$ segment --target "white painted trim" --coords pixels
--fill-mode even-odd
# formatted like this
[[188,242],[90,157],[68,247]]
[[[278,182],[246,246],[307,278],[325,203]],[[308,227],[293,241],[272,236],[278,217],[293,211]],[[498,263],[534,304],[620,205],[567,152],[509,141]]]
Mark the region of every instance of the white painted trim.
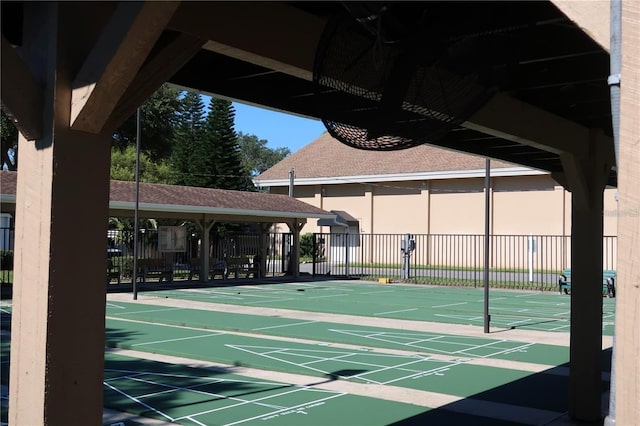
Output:
[[[255,210],[232,208],[222,208],[202,206],[179,205],[150,203],[139,203],[139,210],[146,211],[188,213],[220,215],[253,216],[284,218],[322,218],[331,219],[335,217],[335,214],[308,213],[302,212],[286,212]],[[109,204],[110,209],[134,210],[135,206],[135,202],[112,201]]]
[[[310,185],[332,185],[354,183],[391,182],[408,181],[431,180],[457,179],[464,178],[477,178],[485,176],[485,169],[477,169],[426,172],[367,175],[344,176],[309,178],[296,178],[293,184],[297,186]],[[524,167],[508,167],[506,168],[497,168],[491,170],[491,177],[520,176],[543,175],[550,174],[547,172]],[[259,187],[276,187],[289,185],[289,178],[285,179],[253,179],[254,184]]]

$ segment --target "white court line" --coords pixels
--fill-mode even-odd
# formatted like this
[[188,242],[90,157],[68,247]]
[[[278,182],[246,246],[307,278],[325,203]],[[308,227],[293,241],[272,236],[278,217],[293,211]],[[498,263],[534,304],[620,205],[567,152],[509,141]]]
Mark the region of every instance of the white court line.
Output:
[[541,294],[537,293],[526,293],[528,294],[516,295],[513,297],[525,297],[538,296]]
[[364,292],[360,294],[376,294],[385,293],[394,292],[394,290],[379,290],[381,291]]
[[464,349],[463,349],[453,352],[453,354],[456,354],[464,352],[471,350],[479,349],[479,348],[491,346],[495,344],[500,343],[507,342],[504,340],[498,340],[500,341],[495,341],[489,342],[485,344],[480,345],[476,345],[472,347]]
[[300,404],[270,413],[264,414],[227,424],[224,426],[231,426],[249,421],[255,420],[261,418],[268,417],[279,413],[283,411],[295,410],[299,407],[303,407],[307,406],[311,404],[315,404],[329,400],[338,397],[343,396],[348,394],[344,393],[339,393],[334,395],[316,400]]
[[252,329],[252,331],[264,330],[269,329],[280,328],[294,326],[307,324],[316,323],[319,321],[302,321],[304,322],[293,323],[280,325],[263,327],[257,328]]
[[383,315],[395,313],[406,312],[418,310],[418,308],[414,308],[410,309],[400,310],[395,311],[391,311],[378,313],[374,313],[373,315]]
[[225,333],[220,332],[222,333],[211,333],[204,335],[193,336],[180,338],[162,340],[156,341],[133,344],[130,346],[139,346],[155,344],[161,343],[165,343],[184,340],[195,339],[199,338],[217,336],[225,334]]
[[458,302],[460,303],[456,303],[441,305],[431,306],[431,308],[438,308],[452,306],[468,304],[468,302]]
[[350,294],[332,294],[332,295],[314,296],[308,298],[311,299],[324,298],[333,297],[346,296]]
[[[126,376],[119,376],[118,378],[123,378],[134,377],[140,375],[152,375],[164,377],[177,378],[200,379],[204,377],[197,375],[169,373],[164,373],[156,371],[146,371],[115,369],[106,369],[104,371],[124,373],[130,373]],[[252,384],[273,386],[282,385],[282,382],[276,382],[260,380],[238,379],[234,379],[224,378],[223,381],[244,384]],[[115,380],[116,378],[111,378],[107,380]]]
[[105,382],[103,382],[104,385],[139,404],[166,418],[171,422],[175,421],[175,419],[147,404],[119,389]]
[[[345,354],[340,354],[342,355],[327,358],[317,357],[311,361],[301,363],[300,365],[306,367],[311,364],[322,362],[332,361],[339,360],[346,358],[351,357],[359,354],[353,353],[347,353]],[[356,362],[355,363],[355,364],[360,365],[370,365],[366,363]],[[355,376],[351,376],[349,377],[353,377]],[[378,365],[373,365],[376,366]]]
[[286,298],[282,299],[275,299],[263,300],[252,302],[247,302],[245,303],[249,305],[254,304],[269,303],[273,302],[286,301],[295,300],[290,298],[289,298]]
[[128,309],[122,306],[117,305],[113,303],[108,302],[107,305],[107,307],[111,307],[121,309]]
[[[270,359],[300,367],[300,364],[290,361],[266,355],[262,353],[254,351],[249,350],[245,348],[240,347],[233,345],[224,345],[234,349],[239,350],[260,356],[263,356]],[[326,371],[318,369],[311,367],[304,367],[309,369],[323,374],[327,373]],[[282,348],[281,351],[286,349],[287,348]]]
[[118,314],[118,316],[125,315],[130,315],[142,313],[156,312],[171,311],[179,310],[183,310],[186,308],[177,308],[173,307],[171,308],[155,309],[149,310],[145,310],[129,312],[125,312],[121,314]]
[[[443,370],[447,370],[456,365],[462,364],[462,362],[456,361],[452,363],[444,366],[435,368],[430,370],[423,371],[419,371],[413,374],[407,376],[401,377],[384,382],[381,384],[385,385],[399,381],[412,378],[416,376],[425,375],[430,375],[438,372]],[[424,359],[418,361],[424,361]]]
[[204,423],[201,422],[194,419],[190,416],[186,416],[185,418],[196,424],[200,426],[209,426]]
[[[174,386],[169,384],[156,382],[152,380],[135,380],[167,388],[170,388],[166,391],[154,393],[159,394],[170,392],[185,391],[208,396],[214,396],[218,398],[235,401],[238,401],[242,404],[236,404],[236,406],[246,403],[255,402],[253,401],[236,397],[223,395],[218,393],[194,389],[196,387],[213,385],[226,382],[224,379],[222,379],[204,383],[199,383],[192,386],[186,387]],[[256,405],[260,405],[272,409],[279,409],[286,408],[281,405],[257,403]],[[155,394],[150,394],[143,396],[146,397],[152,396]],[[280,384],[283,386],[289,386],[286,384]],[[142,396],[137,397],[142,399]],[[194,414],[190,414],[192,417]]]

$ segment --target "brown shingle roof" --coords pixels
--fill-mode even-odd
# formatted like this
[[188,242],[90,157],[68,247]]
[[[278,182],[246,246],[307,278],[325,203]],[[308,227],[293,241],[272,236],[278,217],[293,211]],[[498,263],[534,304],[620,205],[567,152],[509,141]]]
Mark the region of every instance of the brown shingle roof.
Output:
[[[190,211],[197,210],[192,208],[202,207],[203,211],[210,209],[237,211],[241,210],[248,214],[252,211],[293,214],[299,214],[303,217],[314,217],[332,215],[329,212],[285,195],[192,187],[144,183],[140,183],[140,204],[166,205],[191,207]],[[112,180],[110,186],[110,203],[135,203],[135,182]],[[0,171],[0,193],[6,195],[16,195],[16,172],[6,171]]]
[[[484,157],[461,153],[427,145],[421,145],[409,149],[397,151],[368,151],[356,149],[341,143],[325,132],[322,136],[281,161],[271,168],[259,175],[255,180],[286,179],[291,168],[295,169],[296,178],[311,178],[374,175],[443,171],[484,169],[485,165]],[[492,159],[491,165],[492,169],[499,168],[514,167],[516,165]]]

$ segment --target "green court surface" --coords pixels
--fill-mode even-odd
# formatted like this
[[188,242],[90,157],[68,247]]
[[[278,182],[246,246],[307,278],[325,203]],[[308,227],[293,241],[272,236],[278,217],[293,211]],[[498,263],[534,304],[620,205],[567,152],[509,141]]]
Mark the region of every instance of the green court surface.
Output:
[[[323,282],[231,286],[143,292],[145,303],[107,301],[106,338],[107,347],[136,350],[137,359],[107,352],[105,356],[105,408],[187,425],[397,425],[483,425],[546,424],[566,411],[568,390],[567,370],[551,368],[568,364],[569,347],[508,340],[509,332],[477,337],[402,329],[384,319],[400,319],[483,326],[483,290],[354,282],[329,281]],[[518,328],[556,333],[569,330],[570,297],[557,294],[491,290],[490,302],[491,326],[496,330]],[[343,317],[334,317],[329,321],[297,319],[265,312],[257,314],[223,312],[221,304],[212,310],[152,304],[168,298],[182,300],[183,307],[192,301],[361,316],[380,319],[375,326],[353,324]],[[402,393],[433,392],[455,402],[435,407],[409,404]],[[227,365],[216,370],[148,360],[151,353]],[[1,344],[3,397],[7,395],[10,335],[4,332]],[[604,334],[612,332],[613,300],[603,299]],[[283,373],[303,375],[305,385],[286,383]],[[365,386],[392,391],[373,399]],[[270,381],[249,376],[258,370],[269,372]],[[1,305],[3,318],[11,316],[10,302]],[[0,408],[0,425],[6,421],[6,400]],[[604,350],[602,371],[607,371],[610,352]],[[257,369],[238,374],[240,366]],[[353,393],[342,391],[348,384]]]
[[[145,293],[150,296],[172,298],[247,306],[266,307],[375,317],[475,325],[482,326],[484,322],[484,295],[482,289],[437,287],[410,285],[363,283],[351,281],[310,282],[233,286],[223,287],[157,291]],[[490,290],[489,307],[492,327],[568,332],[570,325],[570,296],[553,293]],[[615,303],[613,299],[603,298],[603,335],[612,335]]]
[[365,397],[304,386],[296,386],[280,382],[256,379],[218,370],[207,370],[107,354],[105,374],[105,406],[119,410],[123,410],[143,416],[186,425],[340,425],[360,425],[423,424],[423,420],[433,419],[442,425],[516,425],[516,423],[459,413],[434,410],[409,404]]
[[[142,416],[188,425],[233,425],[237,424],[286,425],[328,424],[343,425],[365,424],[370,425],[386,425],[421,414],[429,409],[408,404],[356,396],[343,393],[246,377],[222,371],[207,370],[107,354],[105,373],[105,406],[119,410],[124,410]],[[363,409],[356,414],[353,407]]]
[[317,321],[303,321],[294,319],[192,309],[114,302],[108,302],[107,307],[107,317],[136,320],[171,325],[180,325],[208,329],[224,330],[305,339],[311,338],[328,342],[413,351],[428,354],[461,357],[504,359],[550,365],[558,365],[569,361],[569,347],[518,342],[502,339],[495,339],[432,333],[377,327],[363,326]]
[[[550,374],[533,374],[527,371],[467,364],[464,358],[447,361],[437,360],[421,355],[398,355],[366,350],[351,350],[322,345],[314,345],[221,332],[121,320],[107,320],[107,340],[109,346],[234,365],[239,365],[273,371],[277,371],[381,385],[391,385],[458,396],[467,397],[514,382],[527,381],[534,383],[533,376],[543,376],[548,389],[528,394],[526,401],[521,401],[528,407],[561,410],[566,402],[566,377]],[[507,394],[498,395],[498,402],[508,403],[511,396]],[[557,393],[556,397],[549,401],[549,395]]]

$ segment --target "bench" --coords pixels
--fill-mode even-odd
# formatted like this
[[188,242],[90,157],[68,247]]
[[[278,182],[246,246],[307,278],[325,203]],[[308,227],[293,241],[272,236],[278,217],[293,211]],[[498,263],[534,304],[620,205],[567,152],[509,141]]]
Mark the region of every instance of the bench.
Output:
[[121,275],[120,266],[114,264],[112,260],[108,258],[107,269],[107,284],[110,284],[113,279],[116,279],[118,285],[121,284]]
[[248,256],[229,256],[226,260],[226,268],[225,278],[227,278],[233,273],[235,278],[238,278],[239,274],[244,274],[247,279],[252,273],[256,278],[256,271],[253,260]]
[[173,266],[165,264],[164,259],[157,259],[147,258],[138,260],[138,270],[143,283],[146,283],[147,279],[152,278],[158,278],[158,282],[160,282],[164,279],[168,282],[173,282]]
[[[212,259],[210,259],[209,273],[212,280],[215,279],[215,275],[219,275],[223,278],[225,278],[226,270],[226,263],[223,261],[215,261]],[[194,275],[198,275],[200,278],[201,267],[200,258],[193,258],[190,260],[189,271],[189,281],[191,281]]]
[[[608,297],[615,297],[616,290],[615,285],[616,272],[613,270],[603,270],[602,285],[602,293]],[[571,277],[571,268],[566,268],[560,275],[558,281],[560,294],[569,294],[571,287],[572,282]]]

